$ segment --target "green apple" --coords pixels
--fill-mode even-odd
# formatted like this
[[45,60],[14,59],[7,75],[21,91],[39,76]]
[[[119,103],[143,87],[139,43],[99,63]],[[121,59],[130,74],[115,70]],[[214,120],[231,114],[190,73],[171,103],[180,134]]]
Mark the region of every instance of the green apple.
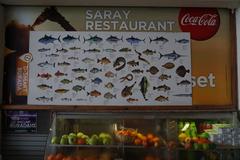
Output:
[[202,144],[203,151],[204,150],[208,150],[209,148],[209,144]]
[[69,135],[68,138],[68,143],[72,145],[76,144],[77,140],[77,136],[75,135]]
[[93,135],[92,135],[90,139],[87,140],[88,144],[93,145],[97,145],[99,141],[99,137],[95,134]]
[[59,144],[59,138],[57,136],[53,136],[51,139],[51,143],[54,144]]
[[81,138],[85,139],[85,140],[89,139],[89,136],[85,135],[81,135],[83,136]]
[[112,139],[110,138],[103,138],[102,142],[104,145],[108,145],[112,143]]
[[193,147],[195,150],[199,150],[201,147],[201,145],[197,143],[195,143],[194,142]]
[[70,133],[69,136],[76,136],[74,137],[78,136],[74,133]]
[[82,132],[78,132],[77,135],[78,138],[82,138],[82,136],[86,135]]
[[68,136],[66,135],[64,135],[61,137],[60,144],[64,145],[68,144]]
[[210,136],[207,132],[204,132],[200,134],[199,137],[208,139]]

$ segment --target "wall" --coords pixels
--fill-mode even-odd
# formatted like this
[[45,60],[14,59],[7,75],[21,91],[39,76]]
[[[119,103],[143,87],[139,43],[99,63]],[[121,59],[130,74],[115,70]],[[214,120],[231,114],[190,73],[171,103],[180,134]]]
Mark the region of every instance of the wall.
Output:
[[[240,75],[240,7],[238,10],[237,8],[236,15],[236,26],[237,42],[237,57],[238,73],[238,93],[240,93],[240,87],[239,83]],[[238,94],[238,107],[240,111],[240,105],[239,107],[240,101],[239,103],[240,98],[240,94]]]
[[[0,50],[1,48],[0,53],[0,105],[2,101],[2,79],[3,73],[2,75],[3,71],[3,57],[4,39],[3,32],[4,28],[3,23],[4,25],[3,20],[3,6],[0,5]],[[1,139],[2,135],[1,137],[1,131],[0,134],[0,144],[2,143]],[[1,110],[0,112],[0,125],[1,123]],[[0,160],[2,159],[1,156],[1,152],[0,155]],[[0,132],[1,130],[1,124],[0,126]],[[1,146],[0,149],[1,151]]]

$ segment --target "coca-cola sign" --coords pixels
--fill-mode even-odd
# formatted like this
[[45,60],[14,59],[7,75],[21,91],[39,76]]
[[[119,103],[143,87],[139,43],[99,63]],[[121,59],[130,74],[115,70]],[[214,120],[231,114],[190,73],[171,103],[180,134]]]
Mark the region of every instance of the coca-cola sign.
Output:
[[179,17],[179,23],[180,27],[183,32],[190,32],[191,34],[191,39],[202,41],[202,40],[206,40],[210,38],[216,34],[219,28],[220,22],[220,17],[217,9],[205,8],[183,8],[180,10]]

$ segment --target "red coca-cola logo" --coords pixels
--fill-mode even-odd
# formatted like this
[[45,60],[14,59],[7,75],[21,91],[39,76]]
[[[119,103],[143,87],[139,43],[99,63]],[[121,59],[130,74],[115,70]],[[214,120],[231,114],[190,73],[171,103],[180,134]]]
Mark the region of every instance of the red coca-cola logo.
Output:
[[179,25],[182,31],[185,32],[190,32],[191,34],[191,39],[197,40],[201,41],[206,40],[210,38],[216,34],[219,28],[220,24],[220,17],[217,9],[205,8],[182,8],[180,11],[178,19],[179,21]]

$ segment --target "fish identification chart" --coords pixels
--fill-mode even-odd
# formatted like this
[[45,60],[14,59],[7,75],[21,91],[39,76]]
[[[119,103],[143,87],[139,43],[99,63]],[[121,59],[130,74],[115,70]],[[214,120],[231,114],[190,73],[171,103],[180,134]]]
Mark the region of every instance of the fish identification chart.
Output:
[[33,58],[32,62],[30,63],[28,104],[51,105],[125,105],[143,106],[188,105],[192,105],[191,59],[191,42],[189,33],[177,32],[30,32],[30,52]]

